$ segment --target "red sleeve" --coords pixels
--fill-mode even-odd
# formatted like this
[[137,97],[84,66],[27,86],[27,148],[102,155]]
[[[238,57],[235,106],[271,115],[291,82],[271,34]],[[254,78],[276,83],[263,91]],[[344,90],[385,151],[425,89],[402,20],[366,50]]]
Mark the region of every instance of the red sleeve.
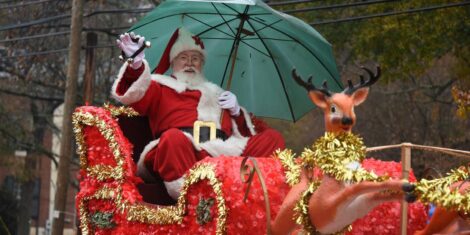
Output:
[[144,65],[142,65],[142,66],[135,70],[129,66],[127,67],[125,72],[122,77],[121,81],[118,84],[116,89],[116,93],[121,96],[125,94],[126,92],[130,87],[139,77],[143,72],[144,70]]
[[156,115],[155,112],[157,112],[159,108],[159,104],[161,99],[161,87],[157,82],[153,81],[151,81],[149,86],[145,93],[145,95],[138,101],[131,104],[130,106],[136,110],[139,114],[143,116],[147,116],[151,117]]

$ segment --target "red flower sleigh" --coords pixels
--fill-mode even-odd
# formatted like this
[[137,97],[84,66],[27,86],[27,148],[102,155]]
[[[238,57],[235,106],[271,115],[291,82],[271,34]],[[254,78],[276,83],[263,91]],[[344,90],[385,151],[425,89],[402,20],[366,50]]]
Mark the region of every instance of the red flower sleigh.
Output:
[[[290,188],[286,181],[286,175],[293,170],[279,158],[273,157],[246,159],[240,157],[222,156],[215,158],[207,158],[195,165],[187,174],[179,200],[174,203],[168,196],[162,184],[152,188],[145,184],[136,175],[136,167],[133,157],[133,146],[123,132],[117,119],[126,119],[122,116],[132,112],[124,108],[117,108],[84,106],[76,109],[73,118],[73,122],[80,160],[80,191],[77,196],[76,202],[80,223],[81,234],[263,234],[267,233],[269,221],[276,216],[284,199]],[[363,218],[355,221],[347,234],[399,234],[400,207],[398,203],[385,203],[377,207]],[[373,171],[378,175],[386,174],[399,179],[402,166],[398,163],[368,159],[363,162],[363,168]],[[408,213],[408,234],[423,228],[427,218],[424,206],[419,203],[412,203]],[[239,170],[246,168],[259,170],[259,176],[252,176],[250,183],[245,183],[248,177]],[[416,181],[411,172],[409,181]],[[242,163],[247,166],[241,167]]]

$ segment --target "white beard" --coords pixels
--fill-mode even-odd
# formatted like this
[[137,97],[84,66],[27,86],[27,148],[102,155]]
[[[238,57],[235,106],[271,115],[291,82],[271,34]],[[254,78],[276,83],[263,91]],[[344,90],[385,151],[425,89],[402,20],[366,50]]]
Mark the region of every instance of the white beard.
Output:
[[193,73],[189,73],[183,72],[184,70],[181,71],[172,73],[176,77],[177,81],[184,83],[192,87],[195,86],[197,86],[203,83],[207,82],[207,81],[204,75],[200,72],[196,70],[197,71]]

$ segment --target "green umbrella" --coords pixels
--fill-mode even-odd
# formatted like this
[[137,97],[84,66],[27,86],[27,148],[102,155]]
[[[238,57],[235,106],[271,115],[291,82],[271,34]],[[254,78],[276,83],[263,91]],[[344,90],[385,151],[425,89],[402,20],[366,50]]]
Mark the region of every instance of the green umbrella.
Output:
[[152,47],[146,50],[146,57],[151,67],[155,68],[173,32],[179,27],[183,26],[191,32],[201,38],[204,44],[207,55],[204,73],[209,80],[225,89],[230,90],[237,95],[239,103],[258,116],[276,118],[294,121],[299,119],[314,107],[304,90],[291,78],[291,72],[294,67],[303,78],[313,74],[313,84],[320,84],[326,79],[331,90],[342,90],[341,84],[330,44],[316,31],[310,26],[297,18],[278,12],[259,0],[224,0],[220,1],[168,0],[163,2],[129,30],[143,36],[152,43]]

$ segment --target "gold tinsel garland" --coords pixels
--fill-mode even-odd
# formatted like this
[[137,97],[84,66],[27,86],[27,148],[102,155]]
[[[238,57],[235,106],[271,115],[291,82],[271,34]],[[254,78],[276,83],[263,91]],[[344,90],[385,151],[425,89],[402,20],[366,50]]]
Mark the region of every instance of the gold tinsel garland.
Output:
[[[359,166],[365,157],[365,146],[360,138],[351,133],[343,133],[339,134],[329,133],[325,133],[325,135],[317,140],[313,145],[311,149],[305,148],[300,157],[305,168],[310,169],[314,167],[319,167],[324,173],[329,175],[340,181],[353,182],[369,181],[378,182],[389,179],[389,177],[379,177],[372,172],[369,172]],[[470,193],[462,193],[458,192],[458,187],[451,190],[451,185],[455,183],[464,181],[470,178],[470,169],[467,167],[463,167],[451,171],[447,177],[431,180],[423,179],[416,183],[415,193],[420,201],[424,203],[431,203],[450,210],[455,210],[467,215],[470,214]],[[311,181],[308,188],[303,194],[294,209],[296,213],[295,217],[296,223],[303,225],[305,230],[310,234],[316,234],[316,231],[310,221],[308,215],[308,201],[313,193],[318,187],[318,181]],[[285,150],[276,153],[286,171],[286,178],[288,183],[292,185],[299,182],[300,178],[300,167],[293,161],[294,155],[290,150]],[[356,166],[353,170],[347,165]]]
[[[209,164],[198,164],[191,169],[185,180],[177,205],[160,207],[156,208],[137,203],[132,204],[122,199],[122,186],[113,189],[106,187],[99,189],[91,196],[81,198],[78,203],[80,214],[80,226],[82,234],[88,235],[92,233],[89,229],[90,222],[87,207],[88,200],[95,199],[112,200],[118,209],[122,214],[127,209],[127,220],[144,223],[159,224],[167,224],[180,223],[185,213],[186,201],[185,196],[189,186],[202,180],[208,180],[216,195],[218,215],[216,234],[223,234],[225,230],[227,214],[227,210],[222,191],[222,183],[216,178],[214,166]],[[95,177],[99,180],[103,180],[113,178],[122,182],[124,176],[123,171],[124,157],[120,150],[119,145],[114,136],[114,129],[107,125],[105,121],[98,116],[85,111],[78,111],[73,114],[73,121],[74,130],[78,147],[77,152],[80,157],[80,165],[89,175]],[[101,165],[89,167],[87,164],[86,145],[83,130],[84,125],[97,127],[100,132],[107,141],[110,148],[117,163],[117,167],[114,168]],[[125,109],[115,111],[113,115],[118,115],[124,113]]]
[[110,105],[109,103],[105,103],[103,107],[105,109],[109,111],[113,117],[124,115],[129,116],[127,117],[139,116],[139,113],[136,111],[131,107],[122,106],[118,107]]
[[333,177],[338,181],[351,182],[355,183],[365,181],[379,182],[388,179],[388,177],[378,177],[377,175],[362,168],[360,164],[364,160],[366,147],[365,147],[361,138],[349,132],[339,133],[341,134],[326,132],[324,136],[320,138],[313,144],[312,149],[305,149],[301,156],[302,161],[307,165],[311,166],[312,165],[319,167],[323,173]]
[[469,178],[469,169],[466,167],[461,167],[451,171],[446,177],[430,180],[423,179],[416,183],[415,193],[420,201],[424,203],[432,203],[438,206],[443,207],[449,210],[454,210],[459,211],[465,214],[470,214],[470,193],[459,193],[459,186],[451,190],[451,185],[455,183],[464,181]]
[[321,181],[312,181],[311,183],[310,181],[308,188],[302,193],[300,198],[298,202],[296,204],[294,208],[295,216],[294,214],[294,219],[296,223],[303,226],[303,230],[305,231],[307,235],[315,235],[320,234],[316,229],[314,225],[311,222],[308,211],[309,209],[308,207],[309,201],[314,192],[317,190],[320,185]]
[[283,150],[276,150],[275,155],[275,157],[279,160],[281,164],[284,169],[285,174],[286,182],[289,186],[292,186],[300,182],[301,166],[295,162],[295,155],[290,149],[287,149]]
[[180,210],[184,210],[186,196],[189,186],[203,180],[208,180],[214,191],[216,195],[215,199],[216,199],[218,214],[218,218],[216,230],[216,234],[220,235],[225,233],[227,215],[228,209],[225,204],[225,199],[223,195],[222,184],[216,177],[215,167],[211,164],[205,163],[200,164],[196,164],[189,172],[184,181],[180,195],[178,199],[178,206]]
[[[100,132],[104,138],[108,143],[108,145],[114,156],[117,166],[113,169],[114,173],[111,175],[113,179],[119,180],[123,179],[124,174],[123,169],[124,161],[124,157],[121,152],[119,145],[114,135],[114,129],[107,125],[105,121],[99,118],[99,117],[87,112],[75,112],[72,117],[72,122],[77,144],[77,154],[79,155],[81,168],[88,172],[90,169],[88,165],[87,156],[86,146],[82,126],[84,125],[97,127]],[[99,175],[99,172],[94,172],[97,173],[99,178],[104,179],[108,179],[107,175]]]
[[91,234],[94,232],[89,230],[90,220],[89,221],[89,216],[87,208],[87,204],[89,200],[94,199],[111,200],[115,199],[114,200],[115,204],[118,204],[115,201],[116,200],[115,196],[117,195],[116,189],[113,189],[105,186],[105,187],[99,189],[95,191],[94,195],[87,197],[83,197],[78,203],[79,210],[80,216],[80,224],[81,234],[86,235]]
[[178,200],[177,205],[173,206],[167,206],[155,208],[156,207],[149,207],[142,204],[138,204],[130,205],[127,215],[127,219],[130,221],[136,221],[151,224],[168,224],[181,223],[185,214],[186,202],[186,195],[189,187],[194,184],[203,180],[208,180],[216,195],[215,199],[216,199],[218,211],[218,219],[217,223],[216,234],[224,234],[226,224],[227,210],[222,190],[222,183],[216,178],[215,171],[215,167],[211,164],[204,163],[200,164],[196,164],[189,172],[184,181]]
[[[324,136],[320,138],[312,145],[312,149],[305,148],[300,157],[302,164],[307,171],[313,171],[313,167],[319,167],[323,173],[335,178],[337,181],[357,182],[366,181],[383,181],[386,177],[379,177],[372,172],[369,172],[364,169],[360,165],[365,157],[365,147],[361,138],[349,132],[337,134],[327,132]],[[313,194],[320,185],[320,180],[312,180],[309,185],[308,189],[304,191],[294,209],[295,213],[295,218],[296,223],[303,226],[305,231],[309,234],[320,234],[311,223],[308,212],[308,201]],[[279,159],[292,159],[294,155],[290,152],[285,152],[276,154],[283,157]],[[343,230],[335,234],[343,234],[344,232],[352,229],[351,224]],[[283,160],[280,162],[289,162],[282,165],[287,165],[292,164],[293,160],[290,162]],[[300,169],[299,172],[295,179],[300,179]],[[295,169],[291,165],[289,169]]]
[[114,178],[115,172],[115,167],[107,165],[99,164],[87,168],[87,172],[88,172],[90,176],[94,177],[99,180],[102,181],[106,180],[107,179]]
[[[309,185],[307,189],[302,194],[299,200],[296,204],[294,208],[295,215],[294,219],[296,223],[303,226],[304,232],[308,235],[320,235],[321,233],[317,231],[315,227],[311,222],[308,211],[309,209],[308,207],[309,201],[314,192],[317,190],[321,183],[319,180],[313,180]],[[333,235],[341,235],[348,231],[352,231],[352,225],[349,225],[340,231]]]

